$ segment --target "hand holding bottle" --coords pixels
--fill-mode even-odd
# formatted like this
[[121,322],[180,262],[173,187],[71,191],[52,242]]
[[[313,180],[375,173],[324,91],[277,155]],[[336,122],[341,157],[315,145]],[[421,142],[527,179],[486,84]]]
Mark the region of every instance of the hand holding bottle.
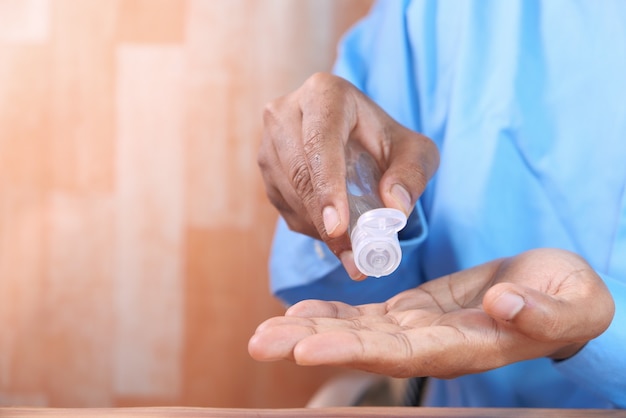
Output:
[[427,138],[399,124],[351,84],[345,80],[329,74],[319,73],[309,78],[299,89],[268,104],[264,114],[264,134],[258,157],[268,197],[292,230],[323,240],[340,259],[353,280],[366,277],[356,269],[348,233],[350,215],[346,183],[346,144],[350,141],[357,142],[373,159],[381,172],[378,192],[384,207],[396,209],[408,216],[438,165],[438,153],[435,145]]

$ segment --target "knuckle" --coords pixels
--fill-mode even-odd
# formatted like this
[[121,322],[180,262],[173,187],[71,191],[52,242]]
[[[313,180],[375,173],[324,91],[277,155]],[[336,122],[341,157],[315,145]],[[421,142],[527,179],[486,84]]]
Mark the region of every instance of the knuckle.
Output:
[[419,162],[420,162],[423,168],[424,172],[428,177],[433,175],[439,165],[439,149],[433,140],[423,135],[414,132],[413,134],[417,136],[415,143],[418,149]]
[[423,190],[425,189],[427,185],[429,180],[429,176],[424,171],[423,167],[419,166],[414,168],[414,170],[412,170],[413,176],[413,180],[415,183],[419,188],[419,190]]
[[257,154],[257,160],[256,158],[257,165],[261,170],[263,172],[268,171],[272,168],[272,164],[270,162],[271,158],[264,139],[262,142]]
[[330,89],[341,92],[346,90],[350,85],[348,81],[342,78],[327,72],[316,72],[307,79],[303,85],[304,90],[321,91],[325,91]]
[[263,109],[263,121],[266,126],[272,123],[277,120],[280,113],[280,109],[279,100],[274,100],[266,103]]
[[411,162],[398,169],[398,173],[401,177],[409,180],[412,186],[416,189],[421,191],[425,189],[427,184],[429,180],[429,176],[425,173],[424,168],[422,165],[416,162]]
[[438,166],[438,154],[436,146],[431,141],[424,137],[425,141],[416,141],[410,140],[407,147],[401,147],[401,153],[405,156],[401,156],[401,164],[395,165],[393,170],[401,177],[417,190],[424,190]]
[[[307,156],[308,165],[307,172],[311,189],[310,192],[314,191],[320,195],[330,192],[331,183],[326,170],[328,168],[324,166],[322,154],[323,154],[322,145],[319,141],[307,141],[304,145],[304,151]],[[312,135],[321,135],[318,133],[312,133]]]
[[289,177],[291,181],[292,185],[298,196],[303,198],[311,194],[313,189],[309,172],[307,165],[302,161],[296,161],[290,164],[289,171]]
[[323,89],[331,83],[334,76],[328,73],[324,72],[317,72],[313,74],[305,81],[304,86],[305,88],[315,90]]
[[278,190],[272,187],[266,187],[266,195],[270,203],[278,210],[281,215],[291,212],[292,210],[283,197],[278,191]]
[[286,119],[286,117],[293,109],[296,105],[295,98],[293,93],[289,93],[289,94],[279,97],[267,102],[263,108],[263,122],[266,127],[270,127],[279,124]]
[[303,143],[305,155],[311,155],[315,153],[319,148],[319,144],[324,140],[324,136],[322,128],[322,123],[318,122],[310,123],[305,129],[303,133],[304,145]]
[[306,211],[299,207],[297,203],[295,208],[292,206],[278,189],[270,186],[266,188],[266,194],[269,201],[278,211],[291,231],[307,235],[317,239],[320,237],[318,232],[313,223],[306,214]]

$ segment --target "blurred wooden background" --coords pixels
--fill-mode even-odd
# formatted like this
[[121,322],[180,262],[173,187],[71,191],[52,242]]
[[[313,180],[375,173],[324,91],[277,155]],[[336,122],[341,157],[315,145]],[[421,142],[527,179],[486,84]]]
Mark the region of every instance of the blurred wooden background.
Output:
[[260,138],[263,103],[298,86],[313,71],[330,69],[339,36],[368,9],[371,1],[357,0],[0,0],[0,405],[85,406],[176,405],[227,407],[300,407],[322,381],[336,371],[328,369],[300,368],[287,363],[258,364],[247,356],[247,340],[259,322],[283,309],[268,293],[266,263],[276,213],[267,202],[256,164],[256,151]]

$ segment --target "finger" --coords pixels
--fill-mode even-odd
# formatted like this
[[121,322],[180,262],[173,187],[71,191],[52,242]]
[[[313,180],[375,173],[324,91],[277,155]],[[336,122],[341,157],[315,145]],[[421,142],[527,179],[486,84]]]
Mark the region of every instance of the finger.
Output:
[[310,214],[321,235],[336,238],[346,233],[349,221],[345,179],[345,167],[344,146],[356,122],[356,115],[350,97],[349,90],[354,88],[344,80],[330,75],[320,73],[309,78],[302,88],[316,93],[300,95],[300,104],[302,111],[302,150],[310,178],[310,189],[304,189],[300,195],[306,202],[307,207],[311,208]]
[[284,315],[303,318],[332,318],[345,319],[354,318],[365,315],[383,315],[386,311],[385,304],[382,303],[354,306],[341,302],[334,301],[308,300],[304,300],[290,307]]
[[283,359],[293,359],[293,350],[296,344],[301,340],[316,333],[312,327],[304,326],[300,323],[292,324],[272,325],[268,323],[260,327],[258,331],[250,338],[248,345],[248,351],[252,358],[261,361],[273,361]]
[[[293,194],[285,196],[280,191],[292,188],[285,176],[281,176],[276,180],[266,180],[266,193],[271,203],[276,207],[287,224],[290,230],[307,235],[316,239],[322,239],[318,230],[311,220],[310,216],[302,216],[302,214],[308,214],[308,210],[302,203],[302,201]],[[326,237],[325,243],[334,254],[339,258],[350,277],[354,280],[362,280],[367,277],[361,273],[357,268],[353,258],[350,239],[347,233],[335,238],[330,238]]]
[[[302,365],[325,365],[347,367],[397,377],[428,375],[446,376],[451,374],[450,370],[466,369],[469,360],[462,348],[463,340],[452,327],[437,327],[436,329],[418,328],[405,331],[383,332],[376,330],[358,330],[346,329],[313,334],[297,342],[293,350],[293,358],[296,363]],[[446,353],[456,352],[454,359],[446,358]]]
[[428,182],[437,169],[439,162],[439,155],[436,147],[432,141],[424,136],[399,126],[393,133],[394,139],[391,143],[389,151],[389,165],[383,174],[380,184],[380,191],[381,197],[386,206],[398,209],[409,215],[416,201],[423,192]]
[[[351,243],[347,236],[345,238],[345,243],[347,246],[344,251],[341,252],[339,256],[343,266],[346,271],[351,279],[355,281],[362,281],[368,277],[360,271],[357,266],[354,258],[354,254],[351,247]],[[338,246],[339,249],[343,248],[342,246]]]
[[[500,322],[507,322],[518,331],[537,341],[550,342],[586,342],[603,332],[610,322],[611,315],[607,316],[606,311],[607,304],[611,307],[611,302],[602,297],[602,292],[594,292],[589,299],[585,291],[578,292],[567,292],[565,297],[558,295],[551,295],[535,289],[512,283],[501,283],[495,285],[487,291],[483,299],[483,308],[485,312]],[[596,303],[592,301],[597,295],[601,298]],[[589,271],[580,274],[596,274]],[[579,286],[580,291],[586,286]],[[581,279],[580,284],[585,283]]]
[[307,211],[301,206],[299,201],[291,199],[289,203],[279,190],[281,180],[279,180],[274,183],[266,185],[266,194],[273,206],[277,209],[291,231],[297,232],[311,237],[317,239],[321,239],[317,230],[308,217],[303,217],[301,214]]
[[[379,332],[397,332],[399,328],[397,323],[389,317],[380,315],[380,310],[374,305],[366,305],[364,311],[369,314],[363,315],[360,309],[339,303],[326,303],[319,301],[311,301],[317,303],[302,303],[295,305],[288,316],[270,318],[257,327],[254,335],[249,342],[249,352],[256,359],[268,361],[280,359],[293,359],[292,351],[297,342],[316,334],[322,334],[348,330],[358,332],[374,329]],[[304,316],[308,314],[321,314],[328,316],[310,318]],[[346,317],[346,319],[338,318],[337,315]],[[298,314],[303,316],[294,316]]]
[[[301,115],[291,95],[287,95],[267,104],[263,115],[264,123],[264,133],[262,142],[258,152],[257,160],[265,185],[267,197],[285,219],[290,229],[319,239],[320,235],[315,229],[301,200],[294,189],[292,177],[299,174],[290,172],[290,161],[300,155],[296,145],[300,137]],[[307,176],[305,172],[303,177],[305,181]]]

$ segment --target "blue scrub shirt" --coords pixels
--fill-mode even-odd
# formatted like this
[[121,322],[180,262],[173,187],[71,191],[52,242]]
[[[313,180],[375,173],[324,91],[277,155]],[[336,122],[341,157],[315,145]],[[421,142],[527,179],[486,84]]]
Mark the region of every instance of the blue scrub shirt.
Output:
[[310,298],[345,301],[352,304],[381,301],[430,279],[533,248],[552,247],[573,251],[586,259],[607,284],[616,303],[616,315],[608,330],[571,358],[557,363],[545,358],[522,362],[491,371],[448,380],[431,379],[426,399],[427,405],[456,406],[626,408],[626,1],[527,0],[432,0],[412,1],[390,0],[377,2],[369,15],[348,33],[341,44],[335,73],[349,80],[405,126],[431,137],[440,149],[441,163],[401,236],[403,260],[398,270],[386,278],[352,282],[323,243],[289,231],[283,221],[279,221],[270,262],[271,290],[287,304]]

